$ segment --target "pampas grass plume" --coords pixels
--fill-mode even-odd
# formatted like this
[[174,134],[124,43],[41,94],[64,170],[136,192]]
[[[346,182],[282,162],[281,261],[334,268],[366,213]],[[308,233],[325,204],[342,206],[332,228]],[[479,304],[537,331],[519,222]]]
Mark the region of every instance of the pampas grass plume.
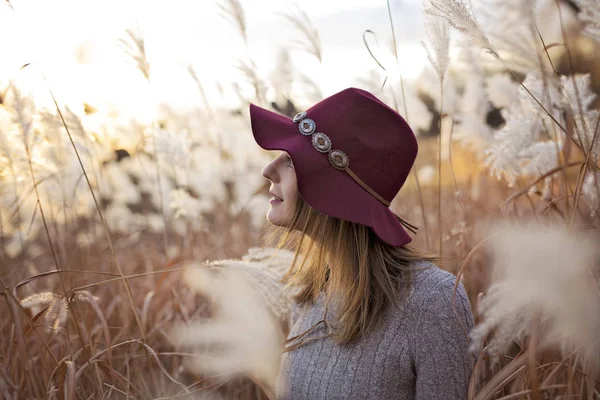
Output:
[[447,20],[435,14],[431,7],[428,0],[424,0],[423,4],[425,12],[423,17],[424,21],[425,32],[427,37],[427,42],[421,42],[427,53],[430,62],[435,69],[439,77],[440,81],[443,81],[444,76],[449,64],[449,49],[450,45],[449,28],[449,24]]
[[430,0],[430,7],[427,12],[444,19],[455,29],[468,37],[478,45],[496,55],[486,35],[477,22],[469,6],[462,0]]
[[490,245],[493,273],[491,285],[477,306],[481,321],[471,333],[473,342],[472,350],[477,350],[484,338],[488,337],[487,352],[494,355],[505,350],[516,340],[521,340],[532,334],[533,328],[539,333],[539,350],[559,350],[566,356],[574,352],[586,367],[597,367],[591,362],[599,350],[597,336],[600,326],[600,298],[592,272],[596,265],[598,249],[590,237],[576,232],[569,231],[566,226],[544,224],[534,222],[527,224],[500,224],[491,229]]
[[[192,349],[197,356],[189,359],[185,366],[191,371],[212,376],[248,376],[264,388],[267,393],[273,393],[278,372],[284,337],[287,333],[283,331],[278,317],[285,315],[284,299],[279,303],[276,298],[280,291],[277,281],[272,279],[266,274],[261,274],[256,264],[244,261],[231,261],[227,260],[207,265],[189,264],[184,273],[184,280],[193,290],[206,296],[214,307],[214,318],[175,327],[170,336],[175,345]],[[265,300],[264,296],[270,294],[273,298]]]
[[580,17],[585,24],[583,32],[588,36],[598,42],[600,42],[600,8],[599,3],[595,0],[576,0],[577,5],[581,8]]

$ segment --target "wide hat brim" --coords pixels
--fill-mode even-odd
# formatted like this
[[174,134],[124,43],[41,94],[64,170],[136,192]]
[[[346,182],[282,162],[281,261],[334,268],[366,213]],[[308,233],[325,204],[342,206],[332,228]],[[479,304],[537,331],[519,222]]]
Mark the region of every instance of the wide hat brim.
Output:
[[313,147],[311,138],[300,133],[297,125],[289,118],[250,103],[250,116],[253,135],[258,145],[265,150],[278,150],[287,152],[293,161],[300,196],[313,208],[330,216],[371,227],[377,236],[392,246],[400,246],[410,243],[412,239],[392,211],[364,189],[345,172],[335,168],[330,164],[327,154],[320,153]]

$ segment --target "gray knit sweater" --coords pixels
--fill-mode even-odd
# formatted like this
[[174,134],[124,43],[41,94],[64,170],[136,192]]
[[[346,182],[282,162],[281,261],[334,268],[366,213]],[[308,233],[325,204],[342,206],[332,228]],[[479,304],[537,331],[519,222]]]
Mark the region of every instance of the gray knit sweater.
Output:
[[[429,263],[418,263],[423,269],[415,274],[413,288],[400,309],[396,307],[388,307],[378,327],[355,344],[341,346],[336,344],[329,338],[310,341],[299,348],[283,356],[277,390],[278,398],[288,400],[349,399],[442,400],[466,399],[469,380],[471,375],[473,360],[468,350],[468,338],[464,332],[472,330],[473,320],[470,305],[462,284],[458,288],[455,303],[456,313],[452,308],[452,294],[456,277]],[[302,309],[289,337],[305,332],[324,317],[324,296],[315,303]],[[325,327],[321,324],[307,337],[317,337],[325,334]]]

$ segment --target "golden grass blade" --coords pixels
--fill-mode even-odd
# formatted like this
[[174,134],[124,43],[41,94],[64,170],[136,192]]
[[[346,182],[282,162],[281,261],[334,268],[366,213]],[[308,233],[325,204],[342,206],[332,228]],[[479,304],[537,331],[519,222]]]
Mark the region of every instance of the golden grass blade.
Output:
[[501,388],[517,374],[525,368],[527,363],[527,355],[523,354],[512,361],[489,380],[480,391],[475,398],[475,400],[487,400],[496,392]]
[[[80,166],[84,175],[89,190],[104,228],[105,235],[108,242],[112,258],[118,271],[126,290],[132,309],[135,318],[139,328],[143,341],[145,341],[145,334],[138,314],[136,308],[131,289],[127,281],[124,277],[124,273],[116,255],[111,236],[110,231],[100,207],[94,191],[74,141],[52,90],[48,89],[56,109],[59,115]],[[47,85],[47,80],[42,72],[43,79]]]
[[111,337],[108,324],[97,300],[97,298],[87,291],[80,291],[74,293],[73,297],[78,300],[82,300],[87,302],[91,305],[97,316],[100,321],[103,331],[105,341],[105,345],[108,351],[107,354],[108,363],[112,371],[113,365],[113,361],[111,341]]
[[65,361],[66,367],[65,386],[66,387],[65,400],[74,400],[76,397],[76,391],[75,368],[75,364],[71,361]]

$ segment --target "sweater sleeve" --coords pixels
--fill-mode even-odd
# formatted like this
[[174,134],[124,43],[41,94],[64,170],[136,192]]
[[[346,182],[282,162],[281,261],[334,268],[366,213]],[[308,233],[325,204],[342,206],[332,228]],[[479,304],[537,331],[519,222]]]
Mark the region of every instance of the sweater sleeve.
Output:
[[422,299],[422,311],[418,315],[414,333],[414,364],[416,377],[415,400],[457,400],[467,399],[468,388],[473,366],[473,357],[469,350],[469,340],[467,335],[473,327],[473,318],[470,304],[462,283],[458,286],[454,302],[454,309],[452,304],[455,276],[448,273],[441,280],[428,287],[426,292]]

